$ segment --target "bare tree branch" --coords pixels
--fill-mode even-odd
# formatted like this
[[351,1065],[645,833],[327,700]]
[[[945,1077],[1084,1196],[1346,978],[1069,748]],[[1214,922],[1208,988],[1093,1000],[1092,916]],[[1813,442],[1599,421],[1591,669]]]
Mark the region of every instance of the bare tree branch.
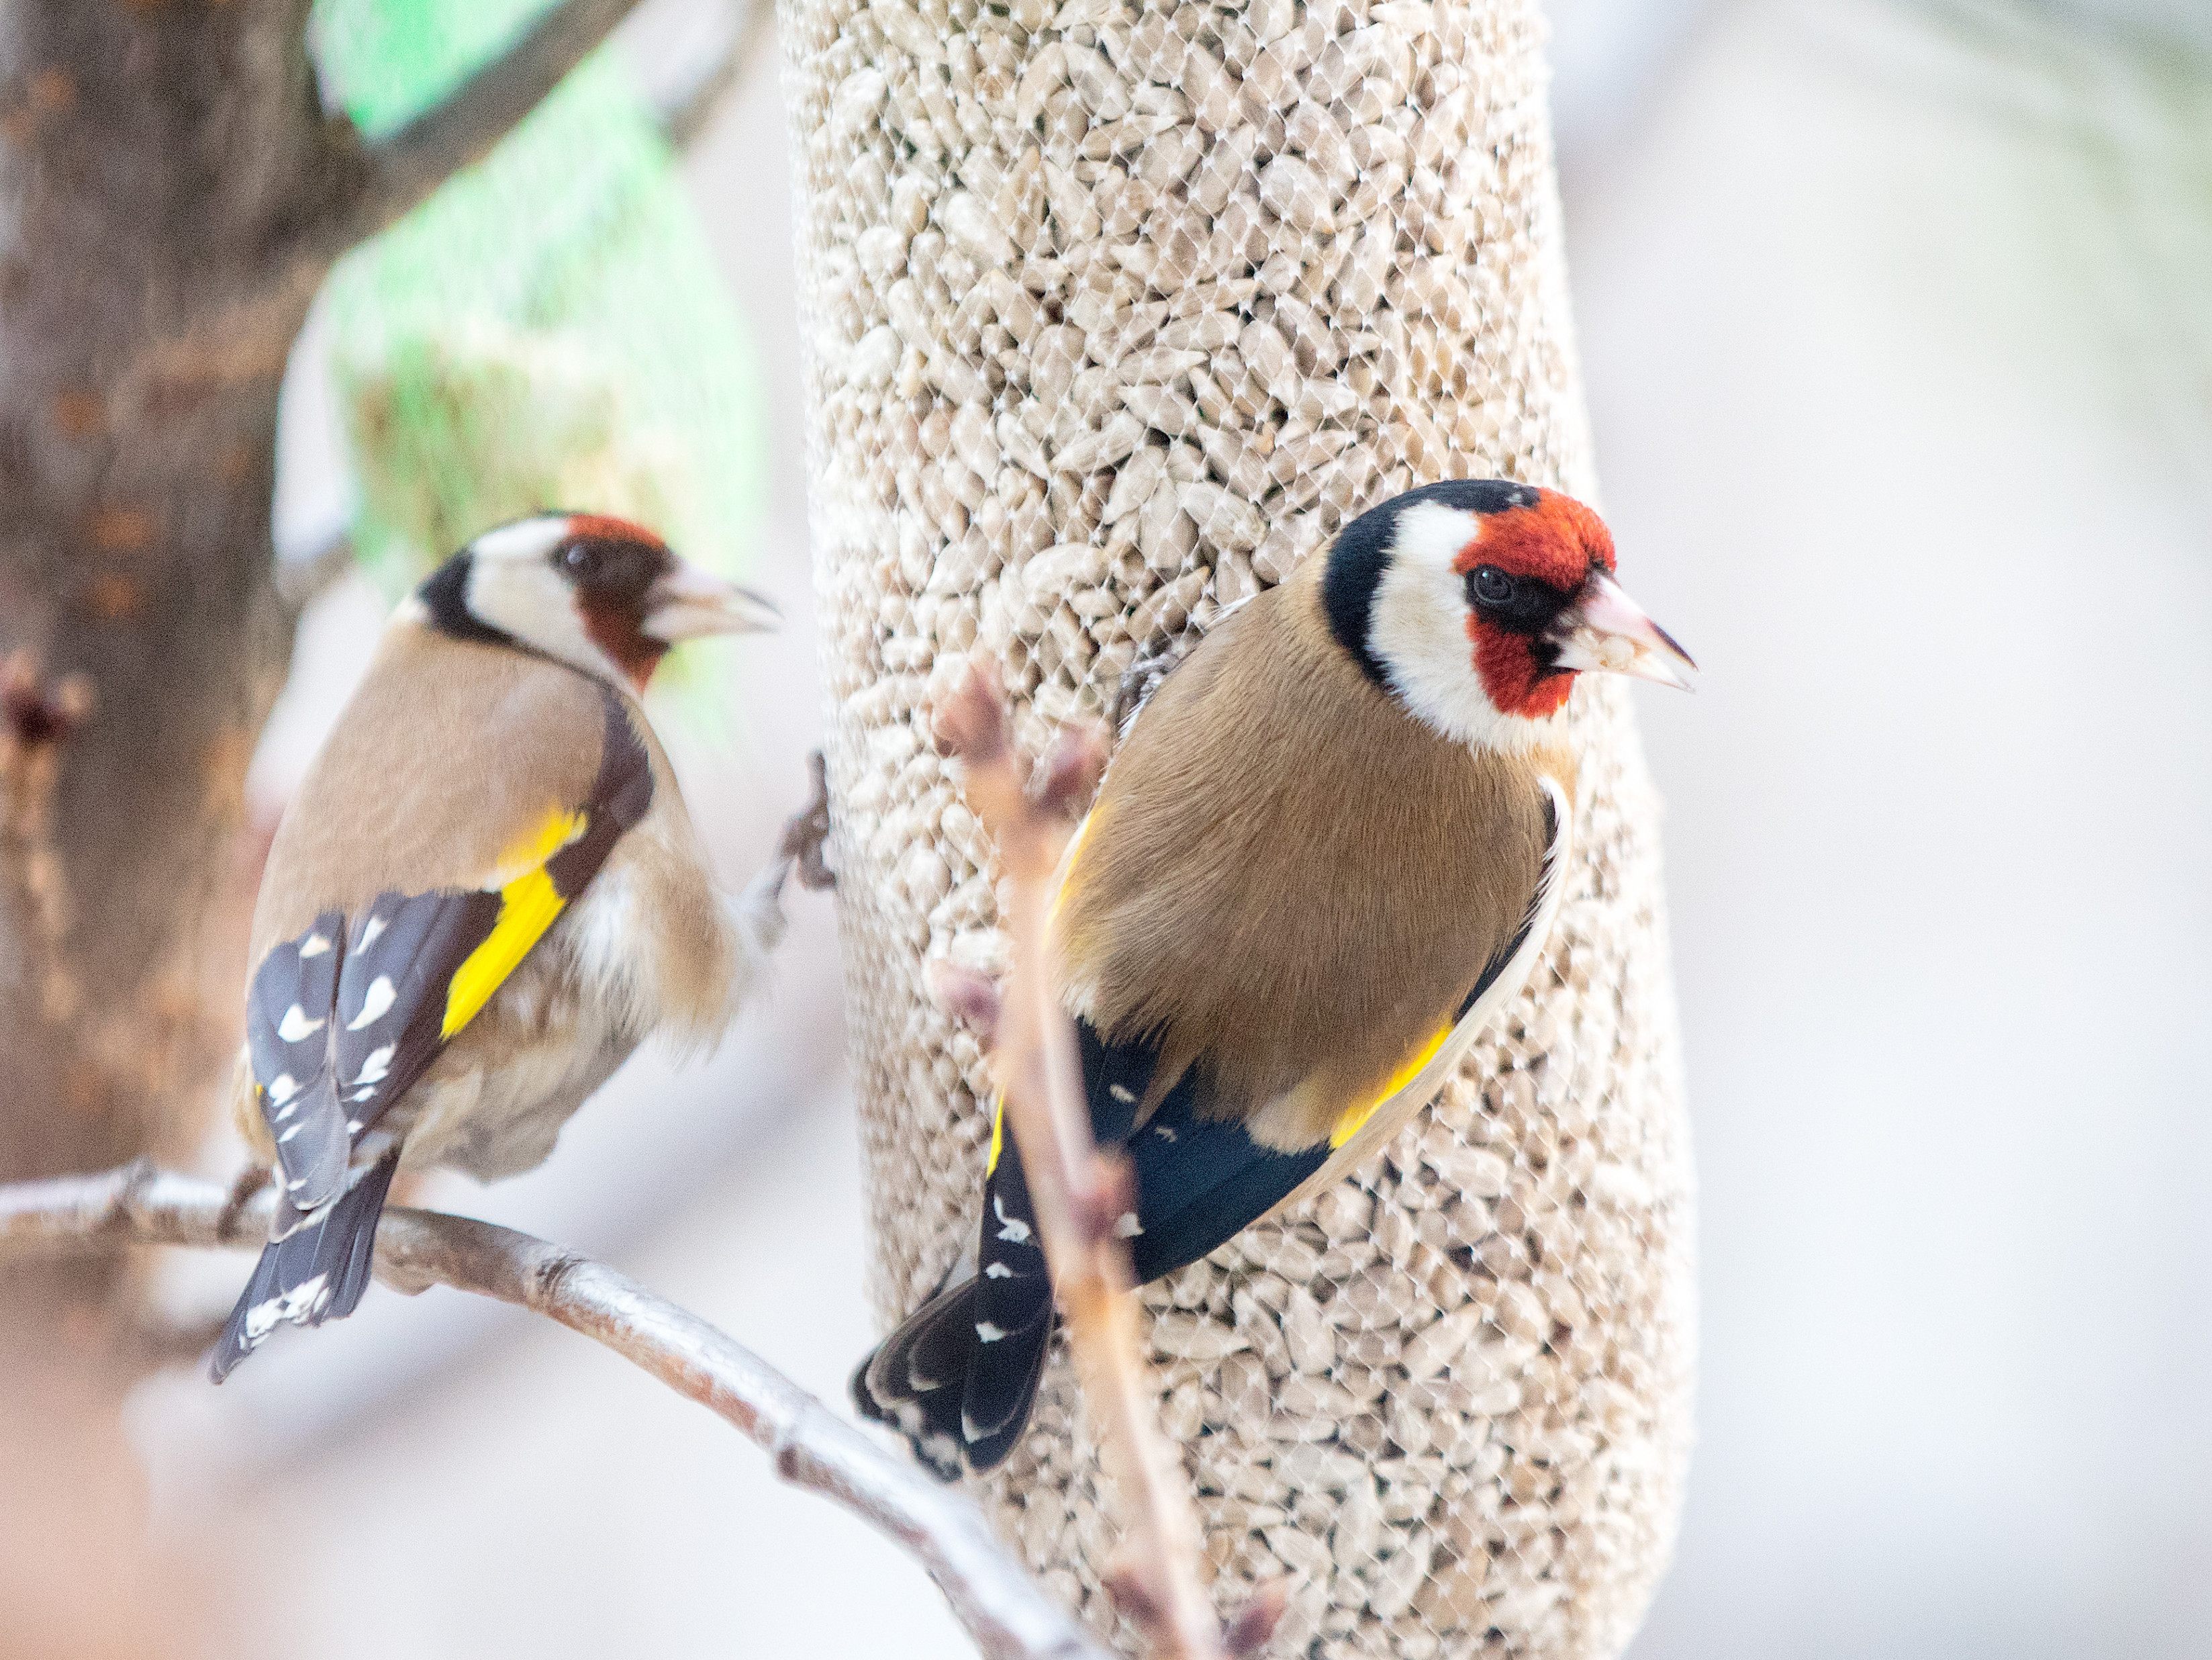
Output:
[[676,149],[688,148],[709,123],[724,99],[742,82],[763,47],[773,38],[775,0],[745,0],[744,13],[727,38],[719,56],[708,64],[661,112],[660,122],[666,141]]
[[354,149],[341,162],[341,185],[316,213],[308,234],[313,253],[330,259],[400,218],[452,176],[482,159],[634,9],[639,0],[563,0],[523,31],[502,54],[479,70],[448,96],[387,137]]
[[980,662],[939,713],[939,747],[963,763],[963,794],[994,841],[1010,895],[1006,916],[1012,958],[1006,995],[994,1018],[993,1069],[1019,1154],[1073,1354],[1122,1514],[1125,1539],[1110,1584],[1118,1602],[1164,1660],[1219,1660],[1262,1646],[1282,1606],[1279,1593],[1255,1597],[1225,1638],[1199,1577],[1202,1541],[1178,1456],[1157,1425],[1158,1388],[1139,1336],[1129,1250],[1116,1225],[1135,1197],[1127,1164],[1099,1152],[1080,1079],[1074,1027],[1060,1004],[1048,969],[1050,897],[1074,817],[1096,787],[1105,749],[1097,733],[1068,733],[1032,785],[1018,759],[996,678]]
[[[781,1479],[829,1498],[911,1553],[927,1568],[987,1660],[1109,1660],[1106,1651],[1034,1583],[992,1534],[973,1504],[881,1446],[729,1336],[619,1273],[520,1231],[449,1214],[396,1207],[385,1213],[377,1242],[379,1276],[407,1291],[438,1283],[532,1310],[600,1342],[681,1394],[705,1406],[771,1454]],[[266,1237],[269,1195],[245,1203],[222,1188],[137,1163],[104,1174],[0,1186],[0,1255],[38,1245],[79,1248],[102,1240],[197,1247],[259,1245]]]

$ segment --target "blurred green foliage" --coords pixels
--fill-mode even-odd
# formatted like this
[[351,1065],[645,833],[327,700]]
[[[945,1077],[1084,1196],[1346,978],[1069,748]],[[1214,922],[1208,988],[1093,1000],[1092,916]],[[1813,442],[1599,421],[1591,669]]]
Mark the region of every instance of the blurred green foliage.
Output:
[[[544,508],[618,513],[655,526],[687,555],[732,575],[744,563],[763,502],[763,445],[757,373],[745,333],[651,112],[614,52],[603,50],[580,67],[492,155],[341,265],[329,288],[334,371],[359,496],[354,538],[365,566],[393,593],[484,527]],[[541,9],[538,0],[318,0],[313,21],[325,85],[368,134],[389,130],[434,103],[498,51]]]

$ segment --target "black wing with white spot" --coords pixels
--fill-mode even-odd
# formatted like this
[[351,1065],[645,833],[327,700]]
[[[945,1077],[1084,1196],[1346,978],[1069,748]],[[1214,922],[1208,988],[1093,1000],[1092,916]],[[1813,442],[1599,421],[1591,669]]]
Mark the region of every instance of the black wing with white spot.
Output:
[[[948,1281],[867,1359],[853,1378],[854,1398],[865,1414],[899,1429],[940,1475],[992,1468],[1007,1457],[1025,1428],[1055,1322],[1052,1288],[1018,1152],[1006,1138],[1002,1114],[994,1126],[974,1274]],[[1149,1280],[1205,1254],[1321,1168],[1329,1154],[1327,1146],[1289,1155],[1259,1146],[1236,1124],[1203,1117],[1195,1073],[1180,1079],[1141,1131],[1134,1129],[1135,1110],[1151,1085],[1159,1056],[1150,1043],[1109,1044],[1079,1020],[1080,1056],[1096,1138],[1102,1146],[1125,1148],[1138,1181],[1138,1211],[1125,1220],[1139,1280]]]
[[344,919],[337,911],[322,913],[302,935],[272,948],[257,971],[247,996],[247,1043],[258,1104],[275,1144],[285,1200],[293,1211],[304,1213],[336,1197],[344,1181],[350,1146],[331,1066],[331,1026],[345,945]]
[[210,1368],[217,1381],[282,1323],[313,1324],[349,1313],[366,1283],[377,1220],[398,1155],[389,1137],[375,1136],[377,1124],[487,1002],[597,874],[621,836],[646,816],[654,790],[649,755],[620,702],[605,693],[605,733],[599,772],[586,802],[554,811],[527,835],[495,887],[411,894],[383,891],[350,918],[336,910],[322,913],[302,935],[271,948],[257,970],[248,997],[248,1046],[259,1106],[275,1141],[283,1187],[270,1243],[232,1316]]
[[248,1044],[260,1109],[274,1142],[283,1189],[276,1233],[288,1234],[307,1215],[339,1196],[354,1147],[386,1108],[420,1076],[441,1048],[447,988],[458,969],[492,936],[502,907],[499,891],[379,896],[350,926],[337,910],[323,913],[304,935],[271,948],[256,975],[249,997]]
[[[1004,1461],[1024,1434],[1054,1323],[1051,1285],[1018,1150],[1005,1138],[1002,1113],[994,1125],[973,1275],[955,1272],[864,1361],[852,1380],[852,1395],[862,1414],[902,1432],[932,1469],[950,1481],[963,1467],[985,1470]],[[1123,1151],[1135,1183],[1135,1210],[1123,1220],[1136,1280],[1148,1283],[1203,1257],[1326,1171],[1382,1099],[1358,1105],[1346,1115],[1341,1134],[1286,1151],[1255,1141],[1236,1116],[1209,1110],[1202,1067],[1191,1067],[1173,1082],[1140,1128],[1136,1109],[1153,1091],[1160,1059],[1158,1044],[1147,1037],[1113,1043],[1079,1018],[1079,1055],[1097,1142]],[[1537,891],[1520,928],[1493,953],[1431,1049],[1479,1029],[1517,982],[1508,971],[1530,953],[1554,906],[1565,845],[1564,802],[1554,787],[1546,789],[1547,845]]]
[[446,1044],[464,1028],[594,877],[622,835],[645,816],[653,789],[648,755],[617,700],[607,695],[602,762],[588,800],[554,812],[525,837],[526,854],[496,887],[421,893],[382,892],[351,918],[327,911],[302,938],[274,947],[257,974],[251,998],[251,1049],[257,1084],[295,1204],[305,1210],[334,1197],[348,1151],[422,1075]]
[[494,937],[504,904],[499,890],[404,896],[387,891],[375,898],[353,927],[337,991],[332,1043],[338,1091],[349,1136],[359,1138],[416,1081],[444,1045],[449,988],[463,966]]
[[975,1347],[963,1386],[960,1418],[961,1438],[972,1465],[986,1468],[1003,1457],[1026,1422],[1054,1322],[1052,1287],[1021,1163],[1005,1133],[1002,1116],[994,1131],[995,1156],[987,1181],[971,1317]]

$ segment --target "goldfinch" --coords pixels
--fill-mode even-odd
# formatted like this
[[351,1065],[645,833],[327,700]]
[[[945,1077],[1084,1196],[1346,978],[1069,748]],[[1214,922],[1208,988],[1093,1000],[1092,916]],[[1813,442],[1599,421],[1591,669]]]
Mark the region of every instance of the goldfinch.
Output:
[[[1122,1220],[1139,1282],[1202,1258],[1249,1223],[1348,1171],[1425,1104],[1530,971],[1554,915],[1574,818],[1577,769],[1563,712],[1578,672],[1607,669],[1687,688],[1692,660],[1617,585],[1610,535],[1595,512],[1564,495],[1503,481],[1454,481],[1413,490],[1364,514],[1284,583],[1226,612],[1135,711],[1064,863],[1053,921],[1060,994],[1076,1024],[1096,1137],[1131,1162],[1136,1206]],[[941,1475],[996,1465],[1026,1423],[1054,1324],[1052,1294],[1018,1157],[994,1123],[975,1242],[938,1291],[862,1363],[853,1381],[860,1410],[902,1431]]]
[[246,1047],[235,1107],[241,1128],[279,1187],[270,1239],[211,1357],[217,1382],[282,1324],[313,1325],[352,1311],[368,1281],[377,1221],[396,1171],[446,1165],[494,1180],[541,1164],[564,1122],[650,1032],[701,1045],[717,1038],[754,968],[782,931],[779,891],[789,859],[771,866],[730,915],[713,885],[672,771],[638,701],[665,653],[679,640],[771,627],[777,614],[765,599],[680,561],[649,531],[602,515],[544,514],[489,531],[443,564],[397,611],[362,680],[284,814],[271,847],[252,921]]

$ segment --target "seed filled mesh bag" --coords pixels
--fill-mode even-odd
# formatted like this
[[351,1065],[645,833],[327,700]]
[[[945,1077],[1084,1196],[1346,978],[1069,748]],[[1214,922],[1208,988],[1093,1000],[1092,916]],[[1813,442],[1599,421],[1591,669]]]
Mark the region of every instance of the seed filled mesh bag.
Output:
[[[1139,0],[782,0],[814,486],[852,1027],[875,1237],[873,1297],[887,1321],[926,1294],[971,1231],[988,1128],[984,1058],[925,991],[927,959],[1000,964],[991,851],[928,735],[933,702],[979,649],[1003,666],[1025,741],[1108,707],[1132,661],[1202,633],[1220,609],[1284,576],[1357,513],[1416,483],[1500,475],[1589,494],[1593,477],[1566,304],[1537,19],[1531,0],[1270,0],[1223,7]],[[1186,1451],[1224,1607],[1262,1578],[1291,1583],[1279,1655],[1609,1657],[1623,1649],[1670,1547],[1686,1443],[1691,1335],[1689,1177],[1665,954],[1654,800],[1621,687],[1585,684],[1576,696],[1584,771],[1575,856],[1557,929],[1529,986],[1437,1101],[1363,1171],[1146,1292],[1167,1430]],[[1002,1529],[1103,1630],[1112,1513],[1067,1367],[1055,1359],[1025,1444],[978,1489]]]

